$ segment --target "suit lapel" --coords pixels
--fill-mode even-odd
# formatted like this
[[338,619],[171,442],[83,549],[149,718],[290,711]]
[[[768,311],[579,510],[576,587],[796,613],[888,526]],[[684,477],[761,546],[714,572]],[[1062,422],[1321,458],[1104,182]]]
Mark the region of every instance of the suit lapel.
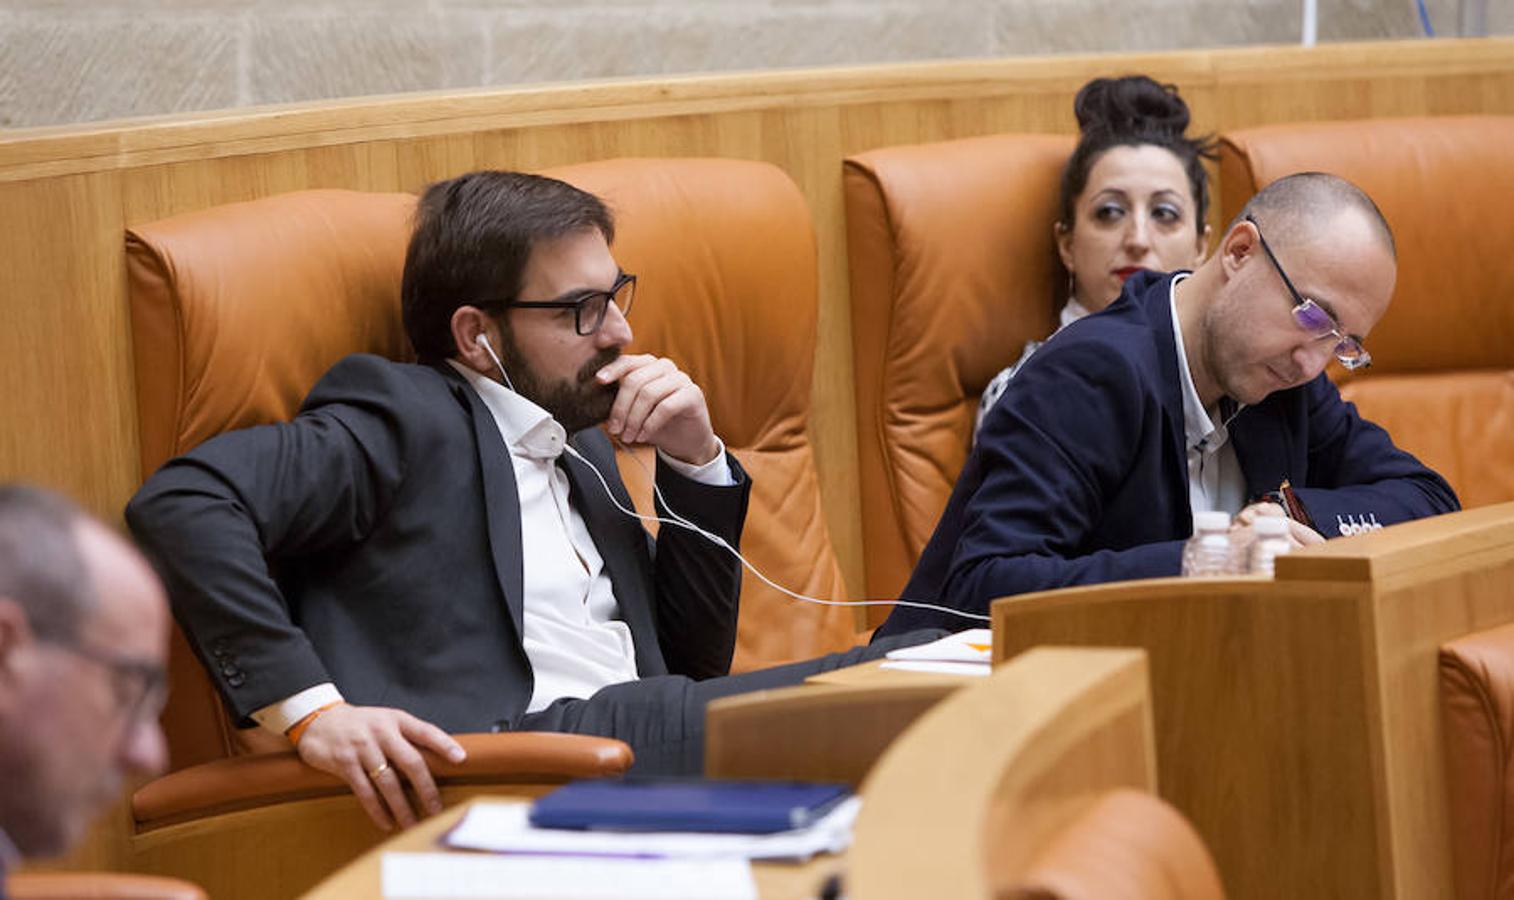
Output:
[[1166,439],[1171,449],[1167,483],[1182,486],[1181,494],[1172,500],[1172,522],[1174,533],[1189,534],[1193,529],[1191,507],[1188,498],[1188,482],[1187,445],[1183,404],[1182,379],[1172,321],[1170,276],[1156,276],[1142,295],[1145,311],[1157,337],[1158,360],[1161,370],[1158,382],[1162,387],[1162,405],[1167,427]]
[[473,425],[483,492],[490,550],[507,608],[518,635],[523,638],[523,581],[521,519],[518,490],[510,457],[493,417],[475,391],[459,378],[454,376],[454,390],[467,405]]
[[[1242,410],[1228,426],[1229,436],[1246,481],[1248,498],[1254,498],[1277,489],[1283,480],[1291,478],[1290,465],[1290,441],[1288,425],[1275,398],[1270,398],[1259,405]],[[1233,402],[1226,398],[1222,403],[1229,404]]]
[[[629,532],[633,540],[646,540],[643,528],[627,528],[630,519],[612,504],[597,476],[581,460],[565,454],[562,461],[568,475],[572,505],[582,517],[609,574],[621,616],[631,631],[640,669],[644,650],[656,648],[656,632],[648,586],[641,573],[634,545],[625,538]],[[580,435],[571,440],[573,446],[603,469],[607,481],[613,486],[619,485],[613,454],[595,454]],[[621,503],[631,509],[629,496],[620,496]]]

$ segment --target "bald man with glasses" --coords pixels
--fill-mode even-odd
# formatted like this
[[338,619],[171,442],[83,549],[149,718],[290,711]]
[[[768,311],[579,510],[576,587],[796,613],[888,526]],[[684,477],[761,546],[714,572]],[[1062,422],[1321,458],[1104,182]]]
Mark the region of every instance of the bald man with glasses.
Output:
[[61,855],[80,838],[92,818],[117,799],[128,777],[160,773],[166,763],[165,741],[157,722],[166,692],[165,663],[169,625],[167,601],[153,571],[129,543],[61,497],[32,487],[0,485],[0,774],[0,897],[6,870],[21,859]]
[[[1361,418],[1323,373],[1331,359],[1354,371],[1372,364],[1364,339],[1388,308],[1396,277],[1396,253],[1390,228],[1372,200],[1344,179],[1320,173],[1302,173],[1279,180],[1256,194],[1222,238],[1216,253],[1191,273],[1138,273],[1111,308],[1066,328],[1037,352],[990,414],[904,595],[981,613],[998,597],[1071,585],[1176,575],[1196,512],[1218,510],[1234,516],[1233,541],[1249,542],[1251,523],[1261,514],[1286,514],[1296,546],[1460,508],[1447,482],[1396,446],[1381,428]],[[900,606],[877,633],[884,636],[929,625],[953,627],[944,615]]]

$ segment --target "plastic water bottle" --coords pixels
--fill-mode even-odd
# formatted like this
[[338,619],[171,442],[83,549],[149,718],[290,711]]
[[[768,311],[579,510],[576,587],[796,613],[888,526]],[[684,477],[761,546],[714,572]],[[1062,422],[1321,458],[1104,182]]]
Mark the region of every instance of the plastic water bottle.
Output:
[[1264,516],[1256,518],[1252,526],[1257,539],[1252,545],[1249,572],[1254,574],[1274,576],[1274,559],[1289,552],[1291,546],[1288,539],[1289,529],[1288,520],[1279,516]]
[[1195,532],[1184,546],[1182,558],[1182,575],[1187,576],[1221,576],[1234,574],[1236,570],[1233,559],[1229,534],[1230,515],[1222,511],[1207,511],[1194,514]]

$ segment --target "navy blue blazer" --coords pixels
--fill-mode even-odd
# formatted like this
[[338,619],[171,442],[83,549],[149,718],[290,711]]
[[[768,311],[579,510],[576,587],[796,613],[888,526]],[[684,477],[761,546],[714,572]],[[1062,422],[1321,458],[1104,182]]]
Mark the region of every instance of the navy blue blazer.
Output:
[[[1145,272],[1130,278],[1121,297],[1106,310],[1064,328],[1029,359],[990,414],[902,597],[985,614],[992,599],[1066,586],[1180,574],[1181,546],[1192,531],[1181,385],[1170,308],[1170,275]],[[1361,418],[1323,374],[1307,384],[1276,393],[1239,413],[1227,426],[1251,497],[1262,495],[1288,479],[1319,530],[1330,538],[1348,523],[1372,521],[1385,525],[1460,509],[1453,491],[1441,477],[1395,446],[1383,429]],[[898,606],[878,632],[879,636],[930,626],[960,629],[975,623],[940,612]]]

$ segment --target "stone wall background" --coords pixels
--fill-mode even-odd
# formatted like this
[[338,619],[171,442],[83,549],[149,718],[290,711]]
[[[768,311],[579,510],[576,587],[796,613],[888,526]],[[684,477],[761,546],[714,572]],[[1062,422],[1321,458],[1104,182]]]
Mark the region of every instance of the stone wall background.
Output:
[[[384,93],[670,73],[1061,53],[1163,50],[1298,41],[1301,27],[1301,0],[684,0],[560,0],[553,4],[520,0],[163,0],[0,0],[0,129],[207,109]],[[1320,42],[1423,36],[1414,0],[1318,0]],[[1426,0],[1436,35],[1457,35],[1459,0]],[[1514,34],[1514,0],[1486,0],[1489,34]]]

